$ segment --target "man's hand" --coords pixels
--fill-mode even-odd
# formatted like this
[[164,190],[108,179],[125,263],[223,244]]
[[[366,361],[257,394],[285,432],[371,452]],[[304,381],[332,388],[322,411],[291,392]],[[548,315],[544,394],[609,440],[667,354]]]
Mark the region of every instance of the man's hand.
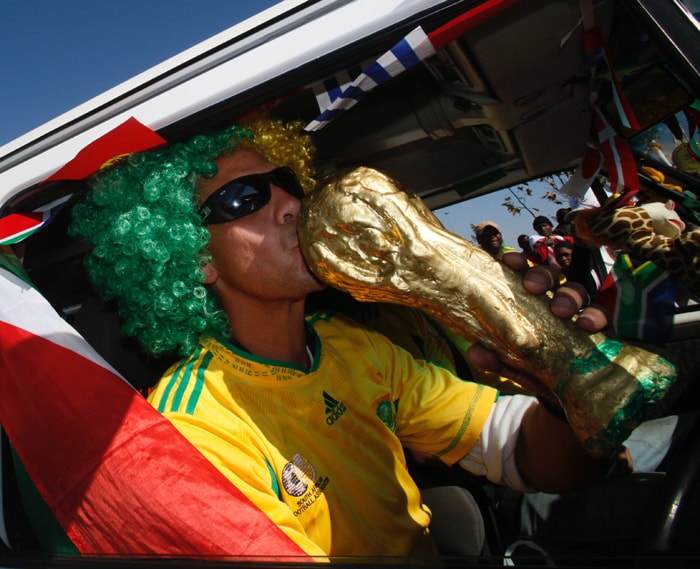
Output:
[[[578,327],[589,333],[599,332],[608,326],[609,320],[605,311],[598,307],[590,305],[588,295],[584,287],[579,283],[567,283],[557,288],[559,280],[559,270],[544,263],[529,267],[525,255],[517,252],[504,254],[503,262],[512,269],[522,273],[523,287],[532,294],[540,295],[553,290],[553,297],[550,304],[550,311],[561,319],[569,319],[578,314],[576,321]],[[557,403],[550,390],[532,376],[521,371],[505,365],[498,358],[495,353],[477,344],[468,349],[467,356],[470,362],[478,368],[506,377],[524,387],[536,395],[544,398],[553,403]]]
[[[541,405],[531,408],[524,419],[516,450],[516,461],[521,476],[533,488],[550,492],[561,492],[575,489],[606,477],[622,476],[633,471],[631,455],[623,445],[608,457],[594,459],[586,452],[568,425],[550,413],[552,408],[560,408],[559,403],[550,391],[536,378],[522,371],[503,364],[493,352],[477,344],[468,349],[467,356],[471,363],[480,368],[513,380],[547,403],[548,410]],[[555,289],[550,307],[552,312],[560,318],[570,318],[580,312],[576,324],[587,332],[598,332],[608,325],[607,315],[601,309],[588,305],[588,296],[584,287],[578,283],[569,283]],[[541,294],[556,288],[559,275],[557,269],[546,265],[539,265],[529,268],[525,257],[519,253],[507,253],[503,260],[511,268],[523,273],[523,286],[531,294]]]
[[504,255],[503,262],[511,268],[518,271],[523,272],[523,286],[530,293],[539,295],[554,289],[554,295],[550,306],[552,313],[561,318],[570,318],[581,311],[576,322],[581,329],[591,333],[600,331],[606,328],[609,323],[608,315],[599,307],[590,304],[590,300],[584,286],[579,283],[571,282],[555,289],[558,282],[560,271],[554,267],[542,263],[528,269],[526,258],[521,253],[513,252]]

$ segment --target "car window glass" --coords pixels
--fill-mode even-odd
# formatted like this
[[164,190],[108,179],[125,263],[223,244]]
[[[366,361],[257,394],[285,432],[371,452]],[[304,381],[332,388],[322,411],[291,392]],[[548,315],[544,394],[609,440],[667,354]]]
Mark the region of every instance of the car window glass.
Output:
[[700,0],[681,0],[681,2],[688,11],[694,16],[696,20],[700,21]]

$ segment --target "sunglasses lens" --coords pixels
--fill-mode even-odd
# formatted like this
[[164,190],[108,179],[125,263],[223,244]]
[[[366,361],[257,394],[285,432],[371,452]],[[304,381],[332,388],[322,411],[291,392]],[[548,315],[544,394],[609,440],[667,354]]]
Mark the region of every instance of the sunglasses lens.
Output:
[[241,218],[263,207],[269,200],[271,195],[268,181],[255,176],[246,176],[229,182],[214,192],[207,198],[198,211],[204,225],[223,223]]
[[279,168],[273,171],[270,178],[271,182],[284,190],[289,194],[298,199],[303,199],[304,193],[300,183],[295,173],[290,168],[284,167],[283,168]]
[[244,183],[235,181],[223,189],[220,201],[223,210],[234,219],[247,215],[258,209],[267,203],[270,198],[270,191],[268,186],[264,183],[254,185],[249,182]]
[[264,174],[254,174],[235,179],[221,187],[208,197],[199,209],[199,213],[205,225],[221,223],[238,219],[252,213],[267,204],[271,196],[270,183],[274,184],[296,198],[301,200],[304,196],[304,192],[294,172],[289,168],[283,167]]

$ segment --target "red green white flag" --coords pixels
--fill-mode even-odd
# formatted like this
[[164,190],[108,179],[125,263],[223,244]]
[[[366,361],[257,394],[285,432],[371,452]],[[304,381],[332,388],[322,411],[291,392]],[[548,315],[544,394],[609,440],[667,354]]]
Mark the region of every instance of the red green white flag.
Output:
[[[102,358],[91,347],[28,282],[21,265],[6,246],[0,249],[0,423],[38,492],[70,540],[81,554],[255,557],[268,559],[294,556],[295,560],[312,559],[219,471]],[[85,178],[129,154],[155,148],[167,142],[135,119],[130,119],[81,150],[75,158],[43,182],[49,186],[52,181]],[[35,212],[11,214],[0,220],[0,246],[16,243],[48,223],[70,195]]]
[[[49,187],[51,182],[62,180],[79,180],[87,178],[100,170],[133,153],[150,150],[166,144],[164,139],[134,118],[129,118],[118,126],[92,142],[79,151],[74,158],[49,177],[40,183]],[[19,243],[49,223],[63,206],[70,200],[71,194],[60,198],[31,212],[12,213],[0,219],[0,245],[9,245]]]
[[195,556],[305,556],[304,552],[236,488],[163,417],[139,393],[114,371],[29,283],[19,276],[18,263],[4,255],[0,260],[0,421],[36,488],[71,541],[82,554],[176,555]]

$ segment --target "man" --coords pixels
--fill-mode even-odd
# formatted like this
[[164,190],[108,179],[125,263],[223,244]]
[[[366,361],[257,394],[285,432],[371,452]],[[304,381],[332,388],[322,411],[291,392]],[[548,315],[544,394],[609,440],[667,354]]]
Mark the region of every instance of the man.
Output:
[[554,246],[555,257],[559,266],[561,267],[563,273],[566,274],[567,271],[571,266],[573,259],[574,245],[565,241],[559,241]]
[[502,260],[505,253],[515,252],[514,248],[504,244],[500,229],[497,224],[491,221],[483,221],[474,226],[474,230],[477,241],[481,247],[496,259]]
[[[167,372],[151,395],[151,402],[235,485],[310,555],[423,555],[436,553],[428,531],[430,516],[406,467],[401,445],[514,487],[560,491],[584,485],[598,478],[608,465],[590,458],[565,423],[528,396],[497,397],[495,389],[460,380],[442,367],[417,360],[382,336],[346,318],[326,312],[305,316],[306,297],[324,287],[309,273],[297,239],[297,218],[304,189],[309,187],[310,146],[291,126],[265,120],[134,157],[100,174],[86,203],[75,209],[73,231],[96,245],[87,265],[98,288],[119,301],[127,332],[137,336],[150,352],[178,349],[186,357]],[[491,353],[476,346],[469,355],[474,363],[529,385],[532,380],[502,366]]]
[[553,227],[551,221],[545,216],[538,216],[533,219],[533,228],[540,236],[545,237],[550,236],[553,232]]

